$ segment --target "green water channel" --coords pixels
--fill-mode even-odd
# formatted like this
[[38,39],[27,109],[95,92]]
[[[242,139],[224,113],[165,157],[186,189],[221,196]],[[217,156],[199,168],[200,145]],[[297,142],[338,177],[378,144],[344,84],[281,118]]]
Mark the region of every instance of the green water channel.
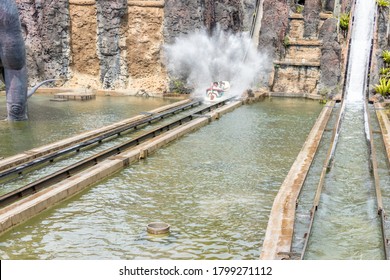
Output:
[[360,259],[367,260],[374,259],[379,260],[384,258],[384,254],[380,219],[377,213],[377,203],[374,182],[370,167],[370,158],[364,130],[363,107],[351,104],[346,110],[332,167],[326,175],[320,202],[305,257],[307,259]]
[[62,102],[50,101],[53,97],[49,95],[34,95],[29,100],[28,108],[29,114],[29,120],[21,122],[13,122],[3,121],[6,117],[6,103],[5,96],[0,96],[0,157],[7,157],[33,148],[51,143],[58,140],[73,136],[79,133],[99,128],[152,109],[175,102],[178,99],[149,98],[145,98],[130,96],[117,97],[103,96],[97,96],[97,99],[86,101],[74,101]]
[[[274,197],[301,148],[322,107],[318,102],[299,99],[267,99],[262,102],[243,106],[205,127],[159,150],[145,160],[131,166],[69,200],[12,229],[0,236],[0,258],[5,259],[258,259]],[[168,236],[156,237],[146,233],[146,225],[154,221],[163,221],[171,224],[171,232]]]

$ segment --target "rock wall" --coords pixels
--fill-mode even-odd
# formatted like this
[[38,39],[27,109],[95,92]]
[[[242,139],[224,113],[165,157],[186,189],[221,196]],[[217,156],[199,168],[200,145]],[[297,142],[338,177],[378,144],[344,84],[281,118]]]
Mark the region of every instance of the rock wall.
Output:
[[283,43],[286,35],[286,31],[288,26],[289,5],[288,1],[284,0],[264,0],[263,7],[263,17],[260,31],[258,49],[266,52],[275,59],[279,59],[284,53],[285,49]]
[[99,77],[99,59],[96,50],[97,24],[96,17],[97,12],[96,7],[93,2],[89,3],[86,2],[82,3],[70,4],[70,17],[71,19],[70,24],[71,34],[70,38],[71,46],[71,62],[70,67],[72,70],[72,76],[68,84],[70,87],[86,87],[97,88],[100,86]]
[[304,28],[304,37],[307,38],[316,38],[318,33],[319,26],[320,20],[320,13],[322,10],[322,4],[321,0],[306,0],[303,13],[305,25]]
[[124,31],[127,51],[126,57],[127,63],[126,67],[129,74],[129,89],[142,89],[156,93],[161,93],[167,90],[167,76],[162,59],[162,47],[164,42],[163,35],[164,10],[158,7],[150,7],[146,9],[138,6],[130,6],[128,14],[127,23]]
[[40,80],[58,77],[69,78],[70,50],[69,7],[68,0],[48,0],[44,1],[22,0],[15,0],[20,10],[21,23],[25,32],[26,40],[28,71],[30,84],[35,84]]
[[205,27],[211,31],[218,23],[224,30],[241,31],[249,28],[250,18],[246,13],[252,13],[255,0],[157,0],[153,1],[107,0],[16,0],[20,11],[21,21],[25,31],[29,77],[30,85],[36,84],[38,81],[51,78],[62,78],[66,81],[64,86],[127,90],[134,93],[141,89],[153,92],[163,92],[167,87],[167,77],[162,60],[162,45],[173,40],[177,36]]
[[[270,92],[281,95],[309,95],[314,98],[324,97],[340,93],[341,87],[341,77],[343,60],[342,53],[342,45],[340,42],[337,27],[339,21],[326,11],[333,11],[335,7],[330,5],[335,1],[307,0],[304,3],[303,13],[296,13],[297,10],[294,1],[287,5],[287,0],[283,9],[290,9],[288,18],[287,28],[285,29],[284,24],[271,22],[268,27],[263,27],[269,29],[268,38],[271,34],[275,44],[269,47],[274,53],[275,70],[270,74]],[[303,0],[298,3],[302,4]]]
[[[263,16],[259,33],[259,50],[266,52],[276,60],[283,59],[286,55],[293,56],[286,51],[286,36],[288,31],[293,32],[294,27],[289,26],[289,15],[295,7],[295,0],[156,0],[152,1],[138,0],[16,0],[20,10],[21,20],[26,32],[26,40],[30,86],[43,79],[63,77],[67,81],[63,86],[123,90],[132,95],[142,89],[154,93],[162,93],[168,89],[168,76],[165,69],[162,50],[165,43],[171,43],[178,36],[204,28],[211,32],[218,25],[224,30],[229,30],[233,32],[250,31],[257,4],[263,3]],[[305,38],[316,37],[320,27],[319,14],[321,10],[331,10],[335,0],[305,0],[304,28],[296,25],[296,33],[302,33]],[[333,39],[324,47],[326,59],[334,59],[330,53],[337,54]],[[322,79],[325,88],[328,74],[337,72],[337,68],[328,69],[324,61],[324,74]],[[348,9],[352,0],[342,1],[342,10]],[[288,52],[302,52],[301,48],[292,48]],[[328,29],[329,34],[337,31]],[[325,40],[330,36],[324,35]]]
[[165,13],[164,36],[167,43],[172,43],[175,37],[205,28],[211,33],[218,23],[223,30],[229,30],[234,32],[245,31],[249,30],[254,7],[256,0],[165,0]]
[[321,71],[321,75],[319,83],[319,93],[326,95],[335,95],[339,93],[341,89],[340,85],[341,79],[341,67],[342,63],[341,46],[338,41],[337,30],[337,19],[333,18],[328,18],[323,24],[319,32],[319,38],[323,43],[321,50],[321,65],[320,67]]

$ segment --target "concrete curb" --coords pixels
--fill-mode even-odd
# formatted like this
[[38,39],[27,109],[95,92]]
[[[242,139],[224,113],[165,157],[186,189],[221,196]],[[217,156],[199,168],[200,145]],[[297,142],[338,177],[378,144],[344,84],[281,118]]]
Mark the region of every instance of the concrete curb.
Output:
[[387,116],[383,106],[379,103],[374,103],[374,108],[375,106],[377,118],[381,129],[383,140],[387,154],[388,161],[390,164],[390,122],[388,116]]
[[335,102],[331,100],[323,109],[308,136],[302,148],[280,188],[279,192],[276,196],[271,210],[261,254],[260,259],[267,260],[273,260],[288,259],[291,248],[294,228],[296,203],[298,197],[319,145],[324,131],[331,115]]

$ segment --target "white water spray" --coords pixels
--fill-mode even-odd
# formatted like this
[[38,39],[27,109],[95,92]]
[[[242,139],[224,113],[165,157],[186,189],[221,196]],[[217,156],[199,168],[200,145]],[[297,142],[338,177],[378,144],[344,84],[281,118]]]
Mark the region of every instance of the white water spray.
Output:
[[246,90],[255,86],[264,81],[267,73],[272,65],[271,60],[264,55],[259,53],[256,49],[247,33],[242,33],[234,34],[223,31],[218,27],[211,36],[204,30],[194,32],[194,33],[178,37],[173,44],[165,46],[165,52],[168,70],[172,77],[185,79],[188,86],[194,89],[193,94],[194,97],[204,97],[206,90],[213,81],[229,81],[231,85],[229,96],[239,96]]

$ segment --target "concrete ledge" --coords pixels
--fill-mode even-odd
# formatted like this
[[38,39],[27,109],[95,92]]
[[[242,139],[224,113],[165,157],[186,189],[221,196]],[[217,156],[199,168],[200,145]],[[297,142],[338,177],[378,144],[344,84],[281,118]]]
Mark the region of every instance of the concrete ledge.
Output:
[[316,100],[321,100],[322,98],[320,95],[316,94],[305,93],[299,92],[300,93],[282,92],[271,92],[267,93],[267,96],[272,97],[279,97],[298,98],[306,98]]
[[165,2],[164,0],[160,1],[137,1],[129,0],[128,2],[128,6],[148,7],[152,7],[163,8],[165,6]]
[[94,5],[96,4],[96,0],[69,0],[69,4],[74,5]]
[[290,252],[292,243],[295,215],[296,202],[299,194],[304,182],[313,160],[335,103],[334,101],[330,101],[322,110],[307,138],[302,148],[283,183],[275,199],[271,210],[261,254],[260,259],[267,260],[277,260],[289,258],[286,252]]
[[376,110],[376,113],[381,130],[384,143],[387,154],[388,161],[390,164],[390,122],[388,117],[385,111],[383,106],[379,103],[374,103],[374,106]]
[[[302,20],[304,19],[303,14],[299,13],[292,13],[289,15],[289,19],[292,20]],[[333,17],[333,14],[331,13],[320,13],[320,15],[319,15],[321,20],[325,20]]]
[[134,148],[128,150],[118,155],[109,158],[94,166],[83,171],[78,174],[63,181],[3,208],[0,211],[0,233],[1,233],[27,220],[58,203],[71,197],[90,186],[120,170],[130,164],[144,158],[161,147],[173,141],[186,134],[206,125],[211,121],[217,119],[223,114],[229,112],[242,105],[243,101],[237,101],[226,105],[213,112],[209,113],[207,118],[197,118],[186,124],[171,130]]
[[274,65],[286,66],[297,67],[315,67],[317,68],[321,66],[320,62],[316,62],[302,61],[290,61],[284,60],[286,61],[274,61]]
[[316,47],[320,47],[324,44],[323,43],[321,40],[305,39],[294,39],[290,38],[288,45],[289,46],[301,46]]

